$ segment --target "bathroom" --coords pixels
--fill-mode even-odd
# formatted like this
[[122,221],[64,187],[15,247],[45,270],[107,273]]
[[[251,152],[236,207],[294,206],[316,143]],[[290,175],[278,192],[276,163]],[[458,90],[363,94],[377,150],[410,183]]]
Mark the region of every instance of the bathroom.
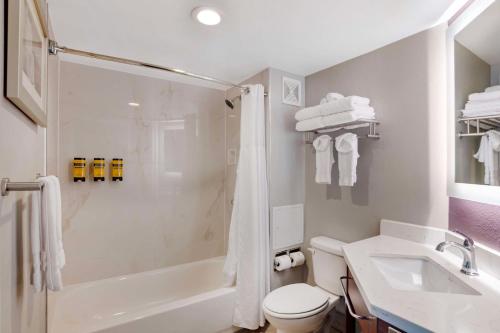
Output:
[[500,0],[265,1],[191,0],[148,1],[6,0],[2,6],[2,91],[0,109],[0,333],[251,333],[500,332],[500,140]]

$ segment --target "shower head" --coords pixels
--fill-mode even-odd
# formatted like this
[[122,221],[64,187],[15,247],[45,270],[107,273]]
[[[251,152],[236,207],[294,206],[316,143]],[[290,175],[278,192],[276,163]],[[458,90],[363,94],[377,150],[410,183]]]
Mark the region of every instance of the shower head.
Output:
[[234,109],[235,105],[234,103],[238,100],[242,99],[241,98],[241,96],[237,96],[231,99],[225,99],[225,102],[227,106],[231,109]]
[[227,99],[225,99],[225,103],[230,109],[234,109],[234,105],[232,101]]

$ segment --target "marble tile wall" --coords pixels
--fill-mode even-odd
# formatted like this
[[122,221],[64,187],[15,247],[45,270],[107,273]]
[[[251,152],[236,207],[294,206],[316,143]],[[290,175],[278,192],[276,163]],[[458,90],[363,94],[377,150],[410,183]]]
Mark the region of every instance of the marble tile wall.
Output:
[[[120,72],[69,62],[62,62],[59,128],[59,170],[63,195],[64,244],[68,261],[62,276],[66,285],[144,271],[225,255],[225,226],[224,222],[225,190],[225,122],[224,91]],[[71,160],[76,156],[86,157],[88,162],[95,157],[106,158],[106,182],[74,183],[70,176]],[[115,157],[124,159],[124,182],[109,181],[109,161]],[[138,107],[128,106],[129,102],[140,103]]]

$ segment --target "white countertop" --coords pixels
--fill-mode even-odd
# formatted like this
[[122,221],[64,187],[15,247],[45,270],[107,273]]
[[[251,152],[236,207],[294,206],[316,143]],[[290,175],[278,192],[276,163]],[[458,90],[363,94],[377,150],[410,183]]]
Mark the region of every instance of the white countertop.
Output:
[[[460,273],[461,262],[453,255],[436,251],[432,247],[414,242],[387,236],[378,236],[349,244],[343,247],[344,256],[353,277],[371,314],[408,332],[438,332],[479,333],[500,332],[500,281],[480,271],[480,276],[470,277]],[[467,295],[431,292],[396,290],[391,288],[369,257],[374,255],[395,255],[428,257],[452,273],[458,278],[482,295]]]

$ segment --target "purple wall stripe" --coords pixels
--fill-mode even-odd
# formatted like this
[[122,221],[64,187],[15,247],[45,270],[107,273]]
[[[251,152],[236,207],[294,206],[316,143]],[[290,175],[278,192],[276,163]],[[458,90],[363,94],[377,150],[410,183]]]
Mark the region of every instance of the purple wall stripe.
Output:
[[500,206],[492,205],[454,198],[450,198],[449,203],[449,229],[453,230],[457,229],[472,237],[475,240],[495,249],[500,250]]

